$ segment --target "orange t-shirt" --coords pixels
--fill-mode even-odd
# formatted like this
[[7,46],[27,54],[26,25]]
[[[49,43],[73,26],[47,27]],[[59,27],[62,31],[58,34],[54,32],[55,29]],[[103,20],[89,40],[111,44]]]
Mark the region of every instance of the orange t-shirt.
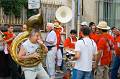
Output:
[[[14,37],[14,33],[4,32],[5,36],[4,40],[9,40],[9,39]],[[10,47],[13,40],[12,40],[8,42],[7,43],[9,47]]]
[[95,41],[97,43],[99,41],[100,37],[101,36],[96,33],[90,33],[89,37]]
[[118,36],[116,36],[115,39],[115,52],[117,56],[120,56],[120,35]]
[[[108,43],[108,40],[111,42],[111,44],[114,48],[114,38],[110,35],[106,33],[102,34],[101,33],[101,38],[99,40],[97,44],[98,50],[98,51],[101,50],[103,51],[100,61],[100,64],[103,65],[109,65],[111,61],[112,57],[112,53],[110,49],[110,45]],[[107,41],[106,39],[107,39],[108,39]]]
[[66,47],[74,49],[75,47],[75,43],[73,43],[77,41],[77,38],[75,36],[74,38],[68,37],[64,42],[64,47]]

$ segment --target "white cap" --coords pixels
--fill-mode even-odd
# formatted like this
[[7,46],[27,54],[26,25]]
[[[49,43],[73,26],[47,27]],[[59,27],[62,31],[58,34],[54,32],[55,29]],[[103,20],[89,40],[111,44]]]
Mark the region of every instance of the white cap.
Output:
[[82,22],[81,25],[84,26],[88,26],[87,22]]

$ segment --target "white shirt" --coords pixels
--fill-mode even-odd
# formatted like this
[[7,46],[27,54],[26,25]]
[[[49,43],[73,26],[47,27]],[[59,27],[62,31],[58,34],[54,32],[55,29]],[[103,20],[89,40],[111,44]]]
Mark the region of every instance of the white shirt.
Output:
[[37,43],[35,44],[31,43],[31,42],[28,38],[22,45],[24,48],[26,52],[26,56],[28,54],[34,53],[39,46],[39,44]]
[[91,39],[86,37],[87,38],[84,38],[80,40],[77,41],[75,45],[75,51],[78,51],[80,53],[80,57],[77,61],[76,59],[75,66],[74,68],[82,71],[92,71],[92,59],[94,54],[97,54],[97,47],[95,42]]
[[[34,53],[39,46],[39,44],[35,43],[37,44],[33,44],[28,38],[22,45],[24,48],[26,52],[26,55],[33,53]],[[41,63],[36,66],[32,67],[22,67],[23,72],[24,71],[28,70],[29,72],[29,70],[32,71],[37,71],[41,70],[42,64]],[[31,61],[32,61],[32,60],[31,59]]]
[[[51,46],[56,45],[57,41],[57,37],[55,31],[53,29],[52,31],[48,33],[46,39],[45,38],[46,44],[46,46]],[[50,41],[54,42],[52,43],[54,44],[49,44]]]

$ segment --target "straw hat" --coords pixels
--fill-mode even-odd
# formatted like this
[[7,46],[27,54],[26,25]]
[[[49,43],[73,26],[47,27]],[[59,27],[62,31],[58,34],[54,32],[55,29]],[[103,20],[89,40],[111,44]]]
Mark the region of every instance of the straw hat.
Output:
[[52,23],[54,24],[54,28],[61,28],[61,22],[60,22],[57,20],[56,20]]
[[108,23],[104,21],[100,21],[98,25],[96,27],[100,29],[109,30],[111,28],[106,24]]
[[61,28],[61,25],[55,25],[54,23],[54,28]]

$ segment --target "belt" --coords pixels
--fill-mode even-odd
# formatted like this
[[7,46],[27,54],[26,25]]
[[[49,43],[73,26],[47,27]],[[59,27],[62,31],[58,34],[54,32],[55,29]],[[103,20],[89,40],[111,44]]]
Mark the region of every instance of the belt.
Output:
[[56,45],[52,45],[54,46],[47,46],[49,52],[53,47],[57,46]]

